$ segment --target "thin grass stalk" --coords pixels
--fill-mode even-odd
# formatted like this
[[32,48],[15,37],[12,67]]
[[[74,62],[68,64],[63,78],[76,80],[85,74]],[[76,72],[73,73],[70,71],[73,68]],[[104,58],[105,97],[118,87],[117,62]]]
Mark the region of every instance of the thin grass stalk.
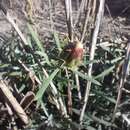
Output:
[[68,80],[67,92],[68,100],[68,114],[71,115],[72,115],[72,95],[71,88],[71,84],[69,80],[69,75],[67,67],[65,70],[66,71],[66,75]]
[[88,0],[82,0],[78,11],[76,19],[74,25],[74,29],[75,27],[78,23],[80,19],[81,14],[85,8],[85,4],[87,6],[86,2],[87,4],[88,2]]
[[75,78],[77,89],[78,93],[78,97],[81,102],[81,100],[82,98],[80,86],[79,78],[78,74],[75,74]]
[[122,96],[122,93],[124,86],[127,74],[128,67],[129,63],[130,55],[130,42],[128,42],[127,47],[127,49],[125,59],[122,70],[121,77],[118,90],[118,94],[116,103],[113,114],[112,122],[114,122],[116,113],[117,111],[118,105],[120,104],[120,100]]
[[[104,11],[104,6],[105,0],[100,0],[100,3],[96,19],[95,24],[95,26],[92,39],[92,44],[90,52],[90,56],[89,60],[92,61],[94,60],[95,50],[96,48],[97,38],[100,26],[101,21]],[[88,102],[89,95],[91,87],[91,81],[88,81],[87,84],[84,98],[84,102],[83,106],[81,110],[80,117],[79,122],[80,120],[80,124],[81,126],[83,122],[83,118],[85,113],[86,106]],[[88,76],[91,77],[92,75],[92,71],[93,63],[90,63],[89,65],[88,72]]]
[[7,102],[5,102],[5,105],[8,111],[8,113],[10,117],[11,123],[11,127],[10,125],[11,128],[10,129],[14,130],[18,130],[14,116],[14,114],[11,108]]
[[92,14],[91,12],[92,17],[96,18],[95,17],[96,9],[97,4],[97,0],[93,0],[92,10]]
[[[74,40],[73,28],[73,24],[72,9],[72,1],[70,0],[65,0],[65,4],[66,18],[67,25],[69,38],[72,43]],[[67,90],[68,92],[67,91],[68,99],[68,112],[71,116],[72,114],[72,98],[71,85],[69,80],[69,76],[67,68],[66,68],[65,72],[66,70],[66,75],[68,79],[68,85]]]
[[82,44],[86,33],[88,23],[91,10],[91,0],[89,0],[88,3],[88,9],[86,11],[86,15],[83,27],[83,29],[81,37],[81,42]]
[[5,80],[0,80],[0,91],[1,95],[5,98],[8,104],[9,105],[10,105],[15,114],[18,116],[25,125],[29,124],[29,119],[23,108],[21,107],[19,103],[13,95],[9,88],[9,86],[7,86],[5,82],[3,81]]
[[66,15],[66,19],[68,31],[69,38],[72,43],[73,41],[73,24],[72,11],[72,1],[70,0],[65,0],[65,7]]
[[52,7],[51,0],[49,0],[49,7],[50,19],[51,27],[51,31],[54,32],[54,27],[53,18],[52,11]]

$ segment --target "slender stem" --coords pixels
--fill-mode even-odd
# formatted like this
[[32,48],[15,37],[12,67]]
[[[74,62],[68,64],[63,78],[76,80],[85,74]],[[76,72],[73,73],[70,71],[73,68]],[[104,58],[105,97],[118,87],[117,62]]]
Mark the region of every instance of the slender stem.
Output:
[[[95,28],[93,34],[92,40],[92,44],[90,52],[90,58],[89,58],[91,62],[94,58],[95,51],[97,39],[98,34],[101,21],[102,15],[103,17],[104,10],[104,6],[105,0],[100,0],[100,3],[96,19],[95,24]],[[91,81],[88,81],[87,84],[85,93],[84,102],[81,112],[80,117],[79,121],[80,119],[80,125],[82,125],[83,121],[83,119],[87,103],[88,103],[88,99],[91,87]],[[89,65],[88,72],[88,76],[91,77],[92,75],[92,71],[93,63],[90,63]]]
[[117,111],[118,106],[120,102],[121,96],[122,98],[122,93],[125,81],[127,73],[128,67],[130,56],[130,41],[127,45],[127,50],[126,54],[125,59],[122,70],[122,73],[119,86],[117,99],[116,104],[114,109],[112,122],[114,122],[115,118],[115,115]]
[[72,11],[72,1],[70,0],[65,0],[66,16],[66,18],[67,22],[66,20],[67,24],[68,32],[70,40],[71,41],[73,42],[73,24]]
[[66,75],[68,80],[68,85],[67,89],[68,97],[68,112],[71,116],[72,114],[72,95],[71,88],[71,84],[69,80],[69,76],[67,68],[64,70],[66,71]]
[[91,10],[90,4],[91,6],[91,0],[89,0],[88,5],[88,10],[86,10],[86,16],[85,20],[82,34],[81,39],[81,43],[83,43],[83,42],[87,28],[88,23]]
[[78,97],[81,102],[82,97],[80,87],[79,79],[78,74],[75,74],[76,86],[77,86],[78,96]]
[[83,11],[85,7],[85,4],[87,6],[86,2],[87,4],[88,2],[88,0],[82,0],[79,8],[77,16],[75,21],[74,26],[75,27],[79,21],[81,14]]

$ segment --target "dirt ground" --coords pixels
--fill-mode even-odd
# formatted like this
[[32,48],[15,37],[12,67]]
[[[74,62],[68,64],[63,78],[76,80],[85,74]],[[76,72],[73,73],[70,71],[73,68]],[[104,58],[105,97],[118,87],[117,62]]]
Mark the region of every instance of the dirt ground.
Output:
[[[51,5],[50,5],[48,0],[36,0],[38,1],[32,0],[32,14],[33,24],[37,29],[41,37],[42,38],[50,35],[50,31],[51,32],[53,27],[51,26],[54,26],[55,31],[56,31],[61,34],[66,34],[67,32],[65,17],[64,0],[58,0],[52,1]],[[110,1],[112,0],[107,0],[106,2],[105,15],[101,29],[100,37],[101,35],[103,38],[105,34],[106,36],[104,37],[109,37],[110,39],[115,35],[121,35],[122,33],[125,35],[129,35],[130,26],[129,25],[129,21],[130,21],[128,13],[130,12],[130,8],[129,6],[130,0],[118,0]],[[30,7],[26,7],[27,5],[27,0],[21,0],[23,1],[18,0],[14,0],[10,2],[9,11],[9,12],[20,28],[23,32],[24,33],[26,33],[26,25],[28,20],[27,17],[27,8],[31,8]],[[10,35],[12,30],[10,23],[8,23],[2,11],[0,11],[0,35]],[[76,0],[79,2],[75,2],[75,0],[73,0],[73,21],[75,21],[75,18],[78,11],[79,5],[81,1],[82,0]],[[3,1],[5,0],[0,0],[8,3],[9,1],[10,0]],[[53,20],[53,25],[52,23]]]

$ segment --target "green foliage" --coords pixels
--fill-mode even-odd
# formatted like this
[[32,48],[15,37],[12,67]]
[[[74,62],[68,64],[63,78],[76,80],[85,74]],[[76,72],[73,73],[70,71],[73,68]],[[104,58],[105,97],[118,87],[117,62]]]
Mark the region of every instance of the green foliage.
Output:
[[46,53],[45,52],[45,51],[42,44],[39,39],[38,37],[38,33],[37,35],[36,31],[34,31],[30,24],[28,24],[28,28],[30,32],[32,37],[39,49],[42,54],[45,58],[47,63],[50,64],[49,59]]
[[45,90],[46,90],[50,83],[56,75],[58,73],[59,69],[58,69],[54,70],[54,71],[48,78],[44,79],[40,89],[38,91],[36,95],[36,100],[37,100],[41,99],[44,94]]
[[[30,129],[36,129],[41,122],[47,122],[48,126],[54,129],[60,130],[65,129],[77,129],[80,127],[78,123],[78,119],[80,114],[80,110],[82,102],[78,99],[77,86],[75,79],[75,74],[79,75],[79,81],[83,98],[87,82],[88,81],[92,81],[92,89],[89,97],[89,101],[83,122],[82,128],[88,130],[106,130],[109,128],[118,129],[116,124],[111,124],[111,117],[116,100],[116,80],[117,82],[116,71],[117,67],[122,60],[124,56],[124,51],[121,49],[114,43],[108,46],[104,45],[98,45],[95,56],[95,60],[89,62],[88,57],[89,53],[87,51],[84,57],[83,63],[79,69],[75,71],[68,70],[68,78],[64,68],[67,68],[63,65],[59,64],[59,58],[57,54],[61,53],[62,47],[61,42],[65,43],[62,37],[60,39],[58,34],[54,32],[52,37],[53,41],[53,45],[51,42],[51,50],[47,52],[48,48],[44,47],[45,42],[41,42],[37,33],[33,29],[31,25],[28,25],[29,33],[29,48],[31,48],[34,54],[24,51],[27,49],[20,46],[21,42],[16,35],[12,40],[11,44],[2,48],[1,51],[1,58],[0,69],[2,77],[8,78],[12,83],[16,84],[19,93],[24,94],[31,90],[30,86],[32,86],[31,78],[29,76],[29,72],[17,61],[21,60],[29,70],[33,72],[39,79],[42,85],[36,84],[36,90],[34,91],[36,95],[35,100],[37,106],[35,110],[31,112],[31,117],[32,121]],[[63,105],[67,108],[67,92],[68,82],[70,83],[72,92],[73,110],[73,114],[69,120],[63,118],[60,114],[59,109],[56,109],[56,103],[55,99],[61,98],[63,101]],[[52,81],[58,91],[57,96],[50,92],[50,84]],[[87,75],[88,64],[93,63],[93,69],[92,78]],[[45,76],[43,68],[46,70],[49,75],[48,77]]]

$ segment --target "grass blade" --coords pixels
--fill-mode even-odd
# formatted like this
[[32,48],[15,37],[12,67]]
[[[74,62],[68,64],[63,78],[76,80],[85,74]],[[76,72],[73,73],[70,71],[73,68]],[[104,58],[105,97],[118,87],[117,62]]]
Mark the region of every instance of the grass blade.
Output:
[[100,74],[95,77],[95,79],[101,78],[107,75],[111,72],[112,72],[112,71],[115,67],[115,65],[107,69]]
[[35,32],[30,24],[27,24],[29,30],[31,34],[33,39],[42,53],[43,53],[45,59],[48,64],[50,64],[49,59],[47,55],[48,54],[46,54],[41,42],[40,41],[38,37],[38,34]]
[[90,81],[95,84],[99,86],[101,86],[101,83],[96,80],[95,79],[83,74],[83,73],[76,71],[74,72],[80,76],[78,77],[80,77],[86,80]]
[[55,42],[60,53],[62,50],[60,44],[59,37],[57,33],[55,31],[53,34]]
[[58,72],[60,70],[58,69],[54,70],[54,72],[47,78],[45,78],[47,79],[43,81],[42,86],[37,93],[35,98],[36,100],[41,99],[45,91],[49,85],[50,83]]

